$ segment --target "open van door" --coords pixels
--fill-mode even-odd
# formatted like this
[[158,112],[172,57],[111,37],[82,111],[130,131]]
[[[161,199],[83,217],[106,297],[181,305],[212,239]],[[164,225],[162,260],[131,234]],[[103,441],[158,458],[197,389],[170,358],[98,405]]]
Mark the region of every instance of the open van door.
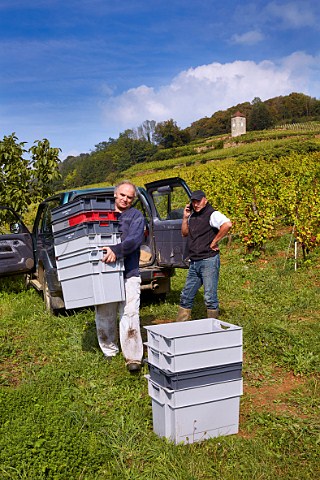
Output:
[[181,228],[184,208],[190,201],[190,190],[186,183],[180,177],[176,177],[152,182],[145,185],[147,191],[150,198],[153,220],[152,234],[154,239],[158,265],[161,266],[187,268],[188,264],[186,246],[186,238],[182,237],[181,232]]
[[35,265],[33,247],[32,235],[22,221],[16,212],[9,207],[5,206],[0,206],[0,277],[28,273],[32,271]]

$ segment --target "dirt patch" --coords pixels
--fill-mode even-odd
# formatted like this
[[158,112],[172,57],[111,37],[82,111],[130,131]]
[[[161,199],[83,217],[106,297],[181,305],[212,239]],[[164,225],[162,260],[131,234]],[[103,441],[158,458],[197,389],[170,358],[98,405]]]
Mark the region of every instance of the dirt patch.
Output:
[[14,364],[8,361],[1,363],[1,367],[0,384],[2,386],[7,386],[16,387],[20,384],[21,380],[21,376],[22,374],[21,369],[18,365],[14,365]]
[[[250,385],[244,376],[244,394],[241,401],[240,424],[245,423],[245,419],[252,411],[267,412],[277,415],[281,415],[285,414],[301,418],[307,417],[301,411],[299,407],[289,403],[287,399],[291,392],[303,386],[306,381],[303,377],[296,376],[291,372],[284,372],[279,368],[275,368],[270,379],[262,377],[255,379],[255,383],[260,383],[257,385]],[[243,436],[248,436],[246,432],[242,432]]]
[[137,177],[142,176],[149,174],[155,173],[158,170],[154,169],[150,169],[148,170],[143,170],[139,172],[136,172],[135,174]]
[[320,311],[318,310],[310,310],[310,312],[304,312],[304,315],[297,313],[288,314],[288,320],[294,322],[299,323],[303,323],[307,322],[311,324],[313,324],[318,323],[320,316]]
[[21,358],[24,352],[17,351],[14,357],[10,357],[1,362],[1,366],[0,383],[1,386],[18,387],[21,383],[24,371],[27,365],[32,363],[33,367],[34,365],[43,366],[48,362],[46,356],[41,359],[34,358],[31,360],[25,361],[27,360],[22,361]]
[[239,435],[244,438],[250,438],[255,435],[254,430],[250,432],[245,428],[246,421],[254,412],[261,413],[269,413],[280,416],[288,416],[303,419],[310,418],[301,409],[301,405],[296,405],[288,399],[294,390],[303,388],[307,380],[302,377],[296,376],[291,372],[283,372],[280,368],[275,368],[271,379],[262,377],[255,380],[261,385],[249,385],[244,376],[244,393],[241,398],[240,417],[240,424]]
[[[302,377],[296,376],[291,372],[283,374],[280,369],[275,369],[274,376],[273,374],[272,384],[267,381],[264,382],[262,378],[262,383],[260,387],[247,385],[245,387],[245,393],[250,396],[254,404],[267,408],[285,394],[298,387],[304,384],[304,380]],[[272,405],[272,409],[274,412],[274,405]],[[280,405],[280,411],[282,408]]]
[[135,339],[137,336],[137,330],[133,329],[129,329],[128,332],[128,339]]
[[280,238],[285,235],[287,234],[291,234],[292,232],[292,226],[279,226],[274,232],[274,238]]
[[159,325],[157,324],[173,323],[174,323],[174,320],[172,319],[153,319],[152,322],[152,324]]

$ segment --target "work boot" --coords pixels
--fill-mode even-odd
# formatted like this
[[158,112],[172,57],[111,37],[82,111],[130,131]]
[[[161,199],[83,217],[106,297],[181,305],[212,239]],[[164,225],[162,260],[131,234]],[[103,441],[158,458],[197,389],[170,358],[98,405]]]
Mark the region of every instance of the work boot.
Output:
[[179,305],[178,313],[176,318],[176,322],[182,322],[191,320],[191,309],[187,309],[180,306]]
[[207,309],[207,318],[214,318],[218,319],[219,315],[219,309]]
[[126,364],[127,370],[131,373],[137,373],[141,371],[142,366],[141,362],[137,361],[127,361]]

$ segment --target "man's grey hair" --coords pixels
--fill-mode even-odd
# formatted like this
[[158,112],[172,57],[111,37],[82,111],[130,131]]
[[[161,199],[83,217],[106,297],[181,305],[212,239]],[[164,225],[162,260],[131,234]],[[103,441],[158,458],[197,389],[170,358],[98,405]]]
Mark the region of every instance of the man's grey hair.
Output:
[[134,194],[136,198],[137,196],[137,189],[136,185],[131,182],[132,181],[126,180],[122,180],[124,181],[119,182],[115,187],[114,193],[116,194],[117,191],[120,186],[125,185],[130,185],[134,190]]

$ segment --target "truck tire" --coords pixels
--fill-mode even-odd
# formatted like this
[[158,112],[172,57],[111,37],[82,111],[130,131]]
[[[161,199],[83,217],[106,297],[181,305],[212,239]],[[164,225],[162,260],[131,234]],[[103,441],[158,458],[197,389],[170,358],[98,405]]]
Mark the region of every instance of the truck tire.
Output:
[[51,305],[51,296],[48,285],[47,280],[46,272],[44,270],[43,275],[43,298],[46,310],[51,313],[55,313],[54,312]]

